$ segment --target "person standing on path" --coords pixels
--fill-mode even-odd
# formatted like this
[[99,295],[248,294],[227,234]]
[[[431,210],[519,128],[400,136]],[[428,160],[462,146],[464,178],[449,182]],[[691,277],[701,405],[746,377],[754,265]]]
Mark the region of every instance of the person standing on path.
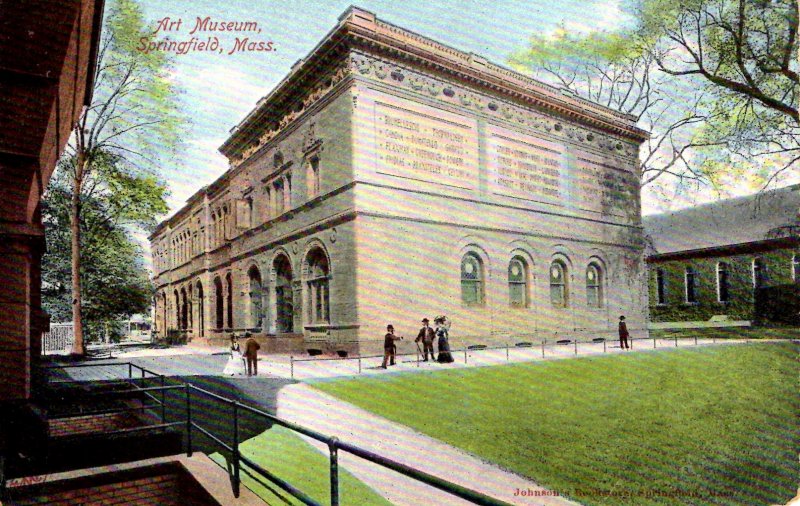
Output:
[[422,319],[423,326],[420,330],[416,339],[415,340],[416,343],[422,342],[423,346],[423,353],[424,361],[428,361],[428,354],[430,353],[431,360],[435,360],[433,343],[435,338],[435,330],[429,326],[429,321],[426,317]]
[[385,369],[387,368],[387,362],[391,362],[388,365],[395,365],[396,349],[395,341],[403,339],[403,336],[394,336],[394,327],[390,323],[387,327],[387,333],[385,334],[384,349],[384,358],[381,367]]
[[625,321],[625,316],[620,316],[618,330],[619,330],[620,348],[623,349],[630,349],[628,342],[629,333]]
[[259,343],[254,338],[250,337],[250,333],[246,332],[244,337],[248,338],[245,345],[245,350],[244,354],[247,362],[247,376],[257,376],[257,369],[258,351],[260,347]]

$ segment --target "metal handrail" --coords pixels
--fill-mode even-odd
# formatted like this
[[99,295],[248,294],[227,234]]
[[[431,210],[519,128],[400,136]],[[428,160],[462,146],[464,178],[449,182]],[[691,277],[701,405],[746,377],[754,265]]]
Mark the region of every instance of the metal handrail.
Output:
[[[239,466],[241,462],[273,482],[305,504],[316,506],[318,503],[290,484],[282,480],[248,458],[240,455],[238,449],[238,419],[240,410],[254,414],[286,428],[304,435],[327,445],[329,450],[331,506],[339,506],[338,450],[342,450],[361,458],[476,504],[488,506],[509,506],[507,503],[424,472],[348,443],[342,442],[336,437],[330,437],[321,433],[275,416],[260,409],[214,393],[186,382],[187,422],[187,431],[195,428],[232,454],[234,473],[232,481],[235,496],[239,497]],[[233,444],[229,445],[206,429],[191,421],[191,394],[192,390],[234,407],[233,421],[234,425]],[[187,433],[187,455],[192,456],[192,440],[191,433]]]

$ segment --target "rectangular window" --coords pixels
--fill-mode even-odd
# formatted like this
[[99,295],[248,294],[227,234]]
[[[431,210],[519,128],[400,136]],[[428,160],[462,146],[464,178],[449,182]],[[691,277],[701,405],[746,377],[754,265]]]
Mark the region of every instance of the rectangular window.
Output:
[[725,263],[719,263],[717,268],[718,298],[718,302],[726,303],[730,300],[729,296],[729,292],[728,265]]
[[686,297],[686,302],[692,304],[697,303],[696,284],[696,274],[693,268],[687,267],[685,273]]
[[307,177],[308,193],[309,200],[318,196],[320,192],[320,181],[319,158],[315,156],[310,159],[308,165]]
[[657,297],[657,304],[662,305],[666,305],[666,287],[665,272],[661,268],[656,271]]
[[273,185],[275,202],[275,216],[283,215],[284,209],[284,186],[282,180],[276,180]]

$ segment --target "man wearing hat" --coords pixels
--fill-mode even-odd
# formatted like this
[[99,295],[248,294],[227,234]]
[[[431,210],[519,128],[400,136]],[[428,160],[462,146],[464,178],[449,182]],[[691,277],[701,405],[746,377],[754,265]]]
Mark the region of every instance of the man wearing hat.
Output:
[[420,330],[416,339],[415,340],[416,343],[423,342],[423,353],[424,361],[428,361],[428,354],[430,352],[431,360],[435,360],[433,344],[435,337],[435,330],[429,326],[429,321],[426,317],[422,319],[423,326]]
[[629,334],[625,320],[625,316],[620,316],[619,321],[618,330],[620,342],[620,349],[631,349],[628,342]]
[[390,362],[389,365],[395,365],[396,349],[395,341],[403,339],[402,335],[399,337],[394,335],[394,327],[390,323],[387,327],[387,333],[385,334],[384,349],[385,352],[383,361],[381,368],[387,369],[387,362]]

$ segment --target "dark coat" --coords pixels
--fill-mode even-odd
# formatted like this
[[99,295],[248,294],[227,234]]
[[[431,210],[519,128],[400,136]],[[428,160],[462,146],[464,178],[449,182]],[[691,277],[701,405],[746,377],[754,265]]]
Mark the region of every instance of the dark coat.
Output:
[[415,341],[416,342],[422,341],[424,343],[429,344],[433,342],[435,338],[435,330],[429,326],[421,328]]
[[257,357],[257,353],[260,348],[259,344],[254,338],[249,338],[246,342],[244,356],[253,358]]

